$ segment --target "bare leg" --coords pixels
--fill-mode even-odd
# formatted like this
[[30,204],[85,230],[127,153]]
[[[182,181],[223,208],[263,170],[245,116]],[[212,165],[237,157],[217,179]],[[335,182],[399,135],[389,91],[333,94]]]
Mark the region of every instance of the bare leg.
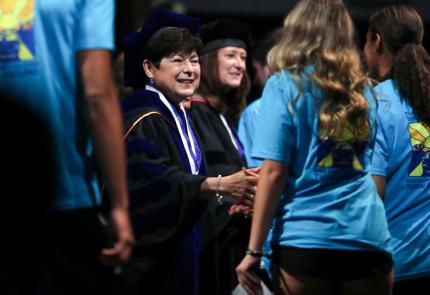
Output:
[[391,295],[392,291],[394,275],[392,270],[390,273],[384,276],[375,277],[357,280],[349,281],[342,282],[337,284],[338,295],[360,295],[364,294],[369,295]]
[[274,294],[277,295],[328,295],[332,294],[332,287],[331,282],[327,280],[301,276],[293,276],[287,273],[287,272],[276,266],[273,269],[273,274]]

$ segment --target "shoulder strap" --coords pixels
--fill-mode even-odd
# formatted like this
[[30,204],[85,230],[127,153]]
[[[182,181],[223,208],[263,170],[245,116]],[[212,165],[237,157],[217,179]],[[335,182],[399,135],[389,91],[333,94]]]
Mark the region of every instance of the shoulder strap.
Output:
[[123,137],[123,140],[125,140],[129,134],[140,121],[147,117],[151,115],[160,115],[161,117],[161,113],[154,111],[152,111],[144,114],[134,121],[130,128],[127,130]]

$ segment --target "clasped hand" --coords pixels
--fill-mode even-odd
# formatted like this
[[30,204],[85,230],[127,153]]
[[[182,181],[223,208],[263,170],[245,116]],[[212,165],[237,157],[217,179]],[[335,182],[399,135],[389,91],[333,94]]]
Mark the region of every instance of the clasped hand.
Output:
[[248,169],[242,168],[242,170],[236,173],[226,177],[226,182],[227,194],[234,199],[238,200],[238,205],[233,205],[230,209],[230,214],[236,214],[238,213],[248,215],[252,215],[253,205],[259,177],[260,168],[254,168]]

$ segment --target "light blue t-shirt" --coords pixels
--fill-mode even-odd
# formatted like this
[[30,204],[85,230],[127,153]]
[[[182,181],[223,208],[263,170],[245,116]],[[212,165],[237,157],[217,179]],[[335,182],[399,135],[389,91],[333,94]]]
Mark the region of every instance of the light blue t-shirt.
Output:
[[[244,152],[248,167],[261,167],[263,162],[261,159],[256,159],[251,157],[252,148],[255,135],[256,128],[259,123],[259,119],[261,110],[261,98],[256,100],[246,107],[242,114],[241,114],[238,126],[238,135],[241,142],[244,148]],[[270,275],[271,263],[270,256],[272,252],[270,246],[271,237],[272,233],[272,229],[269,230],[266,240],[263,246],[263,251],[265,254],[262,259],[262,263],[265,268]]]
[[384,201],[389,228],[392,237],[393,255],[395,266],[395,280],[402,280],[430,275],[430,128],[419,122],[408,102],[401,98],[394,80],[387,80],[374,87],[379,99],[378,122],[378,128],[371,170],[372,174],[386,177],[386,187]]
[[248,167],[259,167],[263,164],[261,160],[252,158],[251,155],[254,138],[256,127],[258,123],[258,119],[260,115],[261,105],[261,99],[257,99],[245,108],[240,117],[238,128],[238,135],[241,142],[244,148],[244,152]]
[[0,33],[0,91],[19,99],[26,105],[40,114],[50,126],[53,139],[56,159],[57,183],[54,208],[58,210],[92,207],[101,200],[92,157],[92,149],[82,114],[79,108],[79,98],[77,80],[77,53],[82,50],[95,49],[113,50],[113,32],[114,4],[113,0],[29,0],[27,1],[12,1],[12,6],[0,10],[1,24],[9,29]]
[[[302,76],[303,89],[297,98],[298,89],[287,70],[271,77],[266,84],[262,97],[260,123],[257,128],[252,155],[253,157],[278,161],[289,165],[287,184],[281,197],[278,209],[275,215],[272,242],[279,245],[306,248],[312,248],[354,250],[375,250],[390,251],[389,241],[390,237],[387,226],[383,204],[377,193],[368,169],[374,142],[374,135],[370,135],[368,144],[357,142],[345,129],[343,134],[344,140],[338,141],[320,138],[318,124],[318,115],[322,100],[320,88]],[[372,126],[376,118],[376,102],[369,89],[365,94],[369,103],[369,116]]]

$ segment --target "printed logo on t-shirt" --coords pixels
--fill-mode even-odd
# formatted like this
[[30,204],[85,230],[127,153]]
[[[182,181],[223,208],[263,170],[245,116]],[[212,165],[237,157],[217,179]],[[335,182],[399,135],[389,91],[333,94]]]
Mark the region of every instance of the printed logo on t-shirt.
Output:
[[34,0],[0,0],[0,62],[17,61],[25,61],[34,59],[34,29],[33,25],[34,13]]
[[422,177],[426,177],[430,176],[430,128],[421,123],[417,122],[415,123],[410,123],[408,126],[410,137],[412,149],[412,159],[409,168],[409,176]]
[[0,0],[0,78],[12,78],[25,76],[34,74],[36,72],[35,51],[34,22],[35,6],[35,0]]
[[345,168],[358,170],[362,170],[365,168],[364,153],[367,143],[354,140],[353,134],[349,128],[345,128],[342,132],[339,140],[335,140],[333,139],[320,137],[318,144],[317,155],[317,163],[318,167]]

